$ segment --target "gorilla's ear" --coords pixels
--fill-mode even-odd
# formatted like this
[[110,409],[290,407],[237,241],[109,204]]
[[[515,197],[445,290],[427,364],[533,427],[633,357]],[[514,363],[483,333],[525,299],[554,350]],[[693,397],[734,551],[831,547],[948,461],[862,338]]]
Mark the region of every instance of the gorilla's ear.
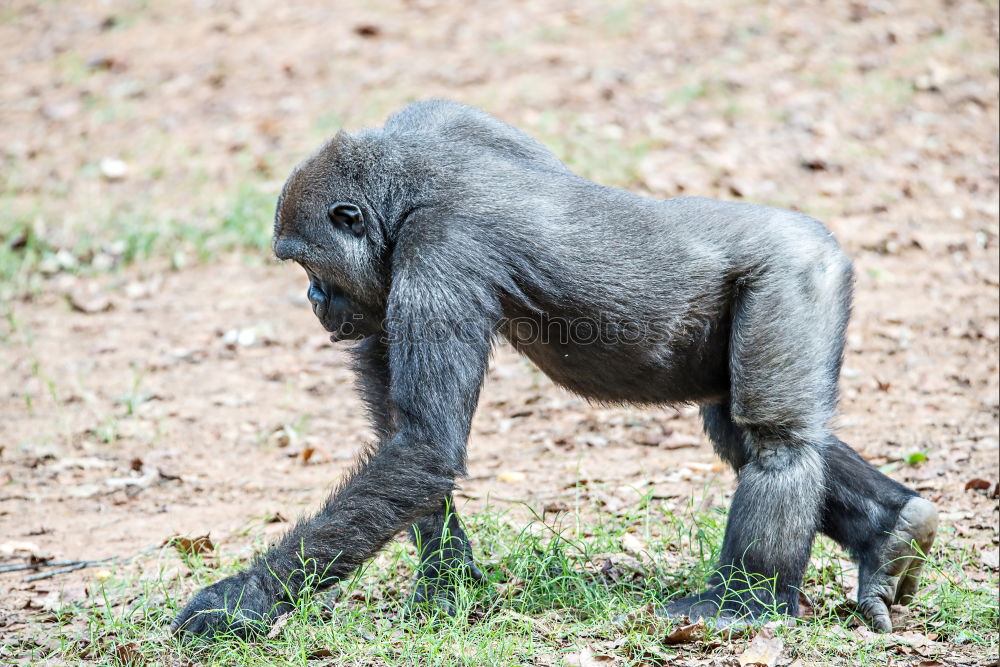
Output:
[[363,235],[365,230],[364,217],[360,208],[353,203],[339,202],[330,206],[328,210],[328,216],[331,222],[337,227],[350,232],[359,237]]

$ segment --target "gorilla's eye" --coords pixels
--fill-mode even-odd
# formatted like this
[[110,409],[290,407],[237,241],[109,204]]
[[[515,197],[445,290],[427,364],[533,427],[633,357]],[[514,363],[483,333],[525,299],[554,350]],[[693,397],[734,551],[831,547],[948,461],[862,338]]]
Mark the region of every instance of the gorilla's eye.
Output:
[[349,231],[356,236],[361,236],[364,232],[364,218],[361,209],[357,206],[350,203],[340,202],[330,206],[328,210],[328,217],[335,226],[346,231]]

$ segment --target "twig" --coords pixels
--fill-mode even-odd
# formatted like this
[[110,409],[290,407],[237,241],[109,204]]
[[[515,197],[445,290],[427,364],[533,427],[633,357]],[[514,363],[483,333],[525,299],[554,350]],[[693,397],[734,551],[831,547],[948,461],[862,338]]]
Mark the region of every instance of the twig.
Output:
[[71,566],[47,572],[26,577],[22,580],[25,582],[30,582],[47,579],[58,575],[71,572],[82,569],[91,565],[106,561],[81,561]]
[[[52,567],[61,567],[77,565],[82,562],[88,562],[90,561],[68,560],[60,561],[43,561],[39,562],[0,566],[0,574],[18,571],[29,570],[34,570]],[[93,561],[97,563],[102,561]]]
[[58,575],[75,571],[100,564],[110,564],[129,563],[162,547],[162,545],[154,545],[141,552],[135,554],[129,557],[116,556],[95,560],[61,561],[52,561],[45,563],[27,564],[7,566],[0,569],[0,573],[47,567],[58,567],[59,569],[51,570],[47,572],[28,576],[23,579],[24,583],[47,579]]

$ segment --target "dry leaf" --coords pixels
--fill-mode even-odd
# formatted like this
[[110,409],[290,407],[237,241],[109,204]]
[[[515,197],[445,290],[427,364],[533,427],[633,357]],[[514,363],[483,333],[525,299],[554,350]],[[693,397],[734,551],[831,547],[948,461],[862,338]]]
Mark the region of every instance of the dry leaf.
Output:
[[685,625],[679,625],[674,627],[663,639],[663,643],[668,644],[676,644],[696,641],[702,638],[706,632],[706,627],[703,621],[699,620],[698,622]]
[[779,638],[768,636],[772,633],[762,631],[756,635],[749,645],[739,657],[739,662],[741,666],[764,667],[775,667],[783,647],[783,641]]
[[984,479],[978,478],[974,478],[967,481],[964,488],[966,491],[971,490],[989,490],[993,486],[992,483]]
[[328,648],[323,647],[316,649],[307,655],[306,659],[310,661],[333,657],[335,655],[333,651]]
[[606,667],[617,664],[617,660],[612,656],[597,654],[588,647],[584,647],[579,652],[567,654],[564,658],[564,664],[568,666],[581,667]]
[[799,609],[798,618],[809,618],[813,616],[814,612],[814,608],[811,600],[800,591],[799,594]]
[[501,482],[510,483],[520,482],[526,479],[525,473],[517,471],[505,471],[497,474],[497,480]]
[[293,612],[288,612],[283,614],[276,619],[265,637],[268,639],[274,639],[280,635],[284,627],[288,624]]
[[171,537],[164,541],[163,545],[168,545],[172,546],[183,556],[191,556],[197,554],[213,554],[215,547],[208,534],[192,538],[178,535]]
[[129,642],[124,644],[115,645],[115,655],[118,662],[122,665],[128,667],[138,667],[147,663],[144,655],[140,651],[137,643],[133,642]]

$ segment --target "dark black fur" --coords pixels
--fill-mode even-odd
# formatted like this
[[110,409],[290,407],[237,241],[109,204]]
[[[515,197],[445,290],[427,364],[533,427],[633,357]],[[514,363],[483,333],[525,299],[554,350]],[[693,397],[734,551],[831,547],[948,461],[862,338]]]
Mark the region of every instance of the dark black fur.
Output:
[[[699,402],[715,450],[740,473],[717,572],[705,593],[674,601],[665,611],[672,616],[711,617],[721,626],[798,610],[798,591],[815,532],[820,529],[848,549],[861,566],[860,609],[880,629],[887,629],[888,605],[912,595],[920,565],[909,542],[928,548],[933,537],[933,507],[876,470],[833,435],[827,425],[834,412],[851,292],[851,266],[824,225],[802,214],[759,206],[692,198],[656,201],[582,180],[529,136],[477,110],[444,101],[410,105],[379,129],[337,136],[293,172],[283,190],[275,220],[274,251],[279,258],[295,260],[308,272],[313,310],[334,339],[361,339],[354,350],[359,387],[379,438],[315,517],[300,524],[244,572],[201,591],[177,619],[175,626],[198,636],[231,629],[242,634],[266,624],[302,593],[343,579],[409,524],[423,561],[413,600],[451,605],[446,569],[481,578],[449,499],[456,479],[465,474],[466,443],[492,344],[504,337],[557,382],[595,401],[619,403]],[[758,584],[770,578],[774,594]]]

